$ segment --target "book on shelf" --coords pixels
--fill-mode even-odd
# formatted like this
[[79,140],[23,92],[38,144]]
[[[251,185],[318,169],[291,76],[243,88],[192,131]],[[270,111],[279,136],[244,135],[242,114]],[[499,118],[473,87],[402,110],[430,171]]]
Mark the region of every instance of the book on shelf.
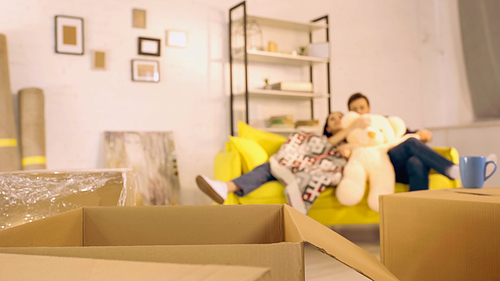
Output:
[[275,116],[271,116],[268,121],[269,127],[272,128],[295,128],[295,123],[293,117],[293,115],[277,115]]
[[272,116],[271,115],[270,120],[289,120],[293,121],[293,115],[278,115],[276,116]]
[[313,86],[311,82],[278,82],[280,83],[271,84],[271,89],[274,90],[288,91],[307,92],[313,92]]
[[272,124],[290,124],[294,125],[295,124],[293,120],[285,119],[271,119],[270,122]]
[[303,126],[311,127],[315,127],[319,125],[319,121],[315,119],[313,120],[299,120],[295,122],[295,127],[305,127]]

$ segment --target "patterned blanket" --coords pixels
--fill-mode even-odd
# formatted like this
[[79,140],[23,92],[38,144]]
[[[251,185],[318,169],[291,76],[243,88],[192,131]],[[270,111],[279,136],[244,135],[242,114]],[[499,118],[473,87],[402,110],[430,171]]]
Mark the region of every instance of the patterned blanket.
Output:
[[347,159],[341,156],[337,149],[328,143],[326,137],[317,135],[313,133],[304,132],[299,130],[292,133],[281,147],[279,151],[270,158],[271,170],[272,174],[285,186],[285,192],[289,204],[293,207],[305,214],[307,214],[311,206],[325,188],[329,186],[335,186],[340,182],[344,166],[346,165]]

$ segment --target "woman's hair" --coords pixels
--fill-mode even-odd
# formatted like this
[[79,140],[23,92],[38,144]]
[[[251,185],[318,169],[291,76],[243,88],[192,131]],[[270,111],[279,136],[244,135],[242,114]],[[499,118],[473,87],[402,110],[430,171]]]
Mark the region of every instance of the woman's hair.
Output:
[[335,112],[330,112],[327,117],[326,120],[323,132],[323,135],[327,136],[328,138],[332,136],[334,134],[327,132],[328,120],[331,114],[335,113],[339,113],[341,116],[342,118],[343,114],[343,113],[339,111],[333,111]]

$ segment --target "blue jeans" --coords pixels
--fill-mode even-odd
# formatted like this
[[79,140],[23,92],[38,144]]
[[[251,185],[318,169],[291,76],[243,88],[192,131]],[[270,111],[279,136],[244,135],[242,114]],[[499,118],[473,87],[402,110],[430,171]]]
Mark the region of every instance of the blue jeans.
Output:
[[428,175],[431,168],[446,176],[445,171],[454,164],[454,163],[443,157],[419,140],[414,138],[409,138],[404,142],[389,150],[388,154],[392,163],[393,164],[396,176],[396,182],[402,183],[410,185],[410,191],[421,190],[429,189],[429,180]]
[[270,181],[277,180],[271,173],[270,164],[271,163],[267,162],[255,168],[251,171],[231,181],[242,189],[234,193],[237,195],[242,197],[248,194],[254,190],[258,188],[263,184]]

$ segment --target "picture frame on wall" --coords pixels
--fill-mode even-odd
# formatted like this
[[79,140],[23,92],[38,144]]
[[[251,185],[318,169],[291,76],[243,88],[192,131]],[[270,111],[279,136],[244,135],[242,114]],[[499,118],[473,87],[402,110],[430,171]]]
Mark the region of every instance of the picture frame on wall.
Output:
[[158,58],[161,54],[161,40],[156,38],[152,38],[140,37],[138,39],[138,53],[139,55],[158,56]]
[[106,54],[104,51],[100,51],[94,50],[90,53],[92,53],[92,69],[97,70],[105,70],[106,68]]
[[132,73],[132,81],[145,82],[159,82],[160,80],[159,65],[159,61],[149,60],[142,60],[136,59],[131,61]]
[[55,18],[55,52],[60,54],[83,55],[84,53],[84,22],[83,18],[70,16],[56,15]]
[[166,45],[168,46],[184,48],[187,47],[187,33],[183,31],[173,30],[167,30],[166,33]]
[[132,22],[133,27],[138,28],[146,28],[146,11],[141,9],[133,9],[133,24]]

